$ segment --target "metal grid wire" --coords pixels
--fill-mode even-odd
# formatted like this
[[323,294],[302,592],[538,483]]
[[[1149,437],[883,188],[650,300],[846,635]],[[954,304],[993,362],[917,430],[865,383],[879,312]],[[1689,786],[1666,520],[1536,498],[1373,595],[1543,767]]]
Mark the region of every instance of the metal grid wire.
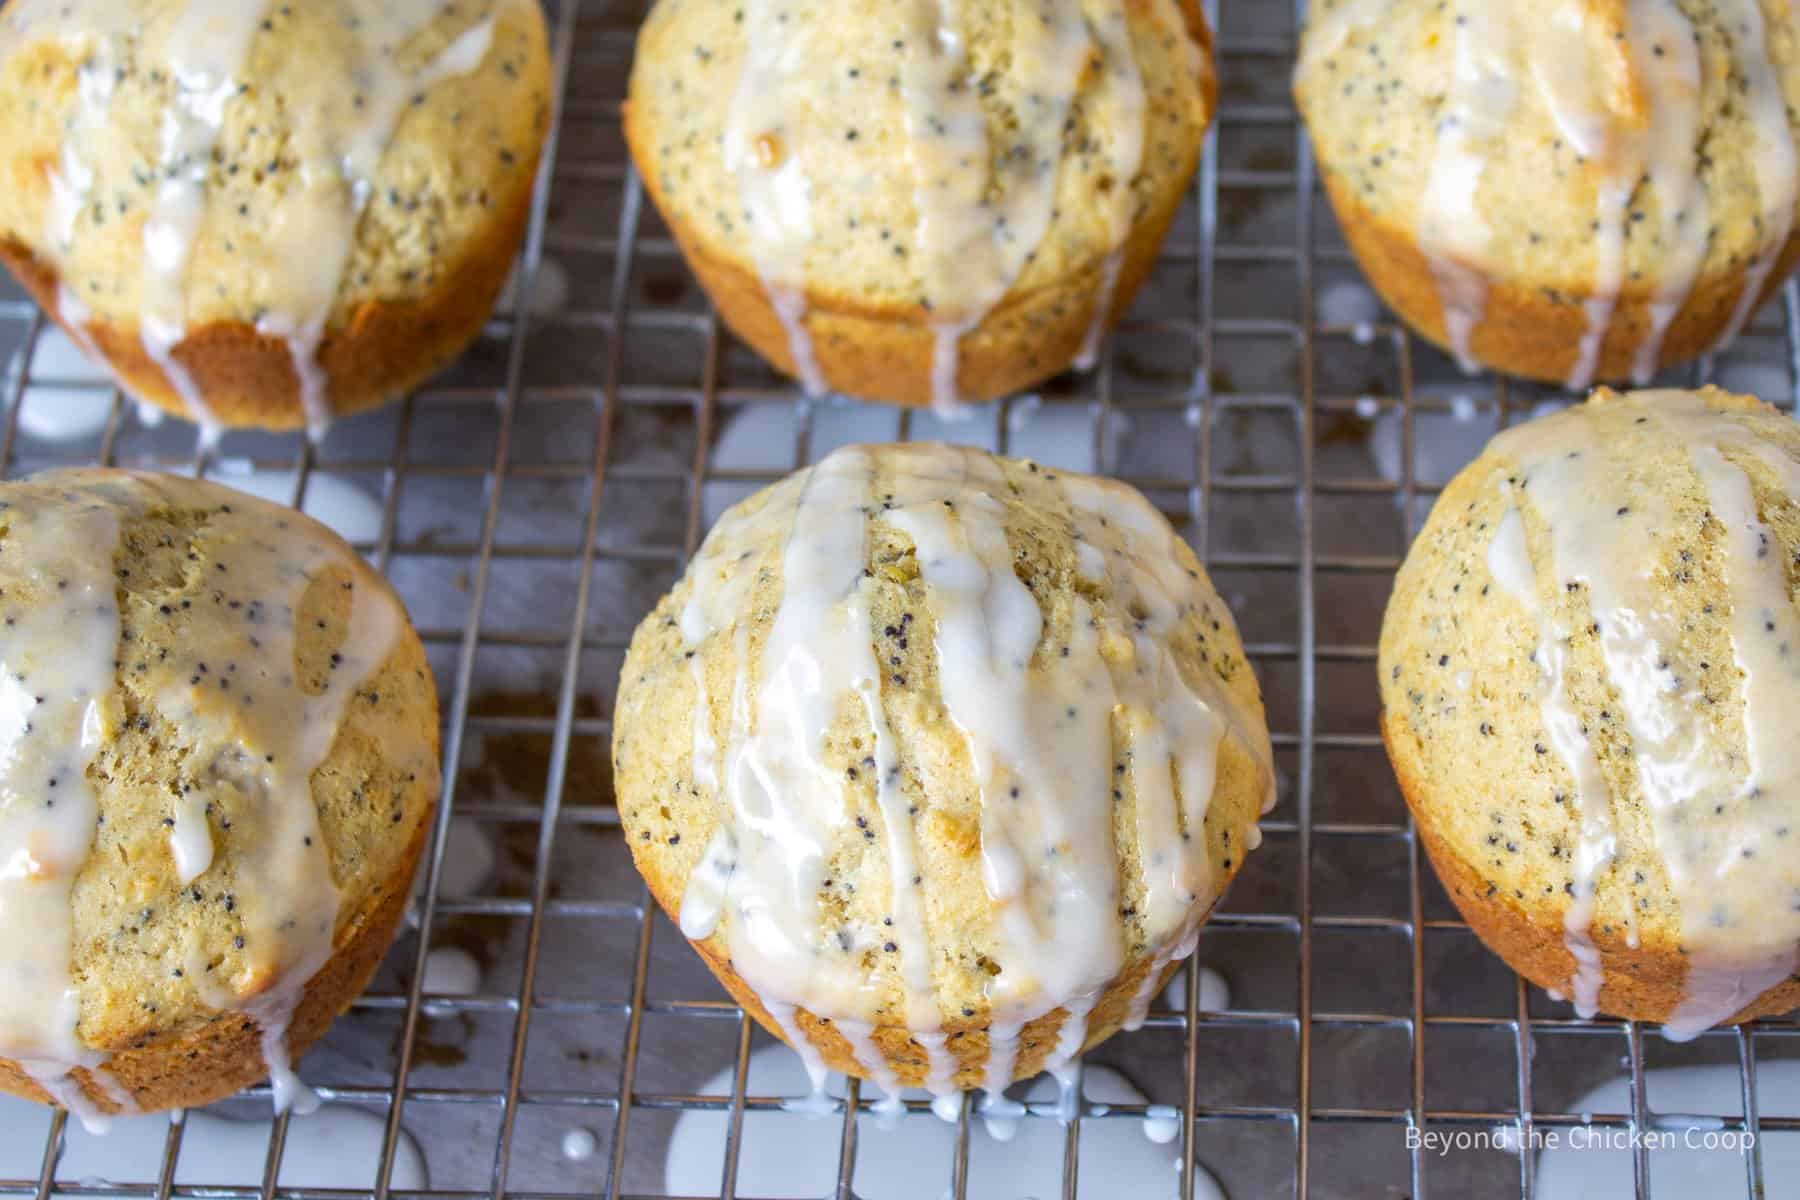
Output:
[[[607,775],[612,687],[632,626],[693,551],[716,507],[828,450],[852,405],[806,402],[726,335],[685,273],[623,153],[619,107],[642,0],[565,0],[551,5],[559,109],[520,267],[522,296],[560,270],[566,298],[502,314],[453,372],[390,410],[341,423],[324,441],[242,433],[205,452],[181,423],[148,424],[115,392],[100,431],[63,439],[34,435],[33,416],[95,389],[40,362],[52,327],[13,291],[0,304],[0,357],[11,355],[0,463],[8,474],[92,461],[212,475],[266,474],[308,506],[336,479],[380,497],[379,523],[359,547],[392,578],[419,624],[443,695],[445,788],[413,921],[374,984],[303,1066],[326,1094],[386,1122],[379,1170],[352,1190],[288,1187],[281,1179],[289,1121],[274,1122],[261,1178],[175,1185],[186,1125],[171,1121],[154,1172],[108,1182],[59,1175],[66,1118],[48,1115],[38,1175],[0,1180],[0,1194],[230,1198],[661,1196],[658,1167],[677,1113],[704,1108],[725,1116],[716,1194],[733,1197],[747,1115],[780,1113],[780,1098],[750,1093],[749,1052],[765,1038],[695,965],[626,865]],[[1239,992],[1228,1012],[1197,1012],[1198,992],[1089,1056],[1123,1064],[1154,1099],[1178,1105],[1183,1164],[1198,1155],[1236,1196],[1532,1196],[1533,1155],[1497,1151],[1442,1157],[1406,1148],[1407,1129],[1566,1129],[1582,1124],[1648,1131],[1683,1098],[1646,1096],[1647,1065],[1736,1063],[1742,1100],[1723,1128],[1800,1137],[1800,1112],[1772,1113],[1757,1089],[1758,1062],[1793,1056],[1794,1020],[1716,1031],[1683,1048],[1625,1021],[1575,1019],[1485,955],[1432,880],[1379,748],[1372,670],[1380,611],[1401,553],[1436,492],[1485,437],[1553,394],[1491,378],[1466,380],[1389,318],[1340,313],[1356,272],[1333,226],[1286,89],[1300,4],[1212,0],[1208,14],[1220,34],[1222,103],[1191,198],[1134,313],[1109,344],[1101,368],[945,427],[924,414],[886,413],[893,437],[942,436],[1013,451],[1049,422],[1075,418],[1088,461],[1143,488],[1190,538],[1239,614],[1267,699],[1284,786],[1265,843],[1205,933],[1197,958],[1224,968]],[[1791,285],[1726,359],[1677,373],[1680,384],[1720,375],[1791,407],[1800,360],[1800,293]],[[477,822],[502,848],[496,883],[470,896],[439,887],[452,819]],[[1084,1146],[1084,1126],[1144,1116],[1144,1105],[1087,1106],[1065,1127],[1062,1196],[1110,1195]],[[435,945],[472,946],[485,956],[485,990],[467,996],[425,996],[426,957]],[[868,1098],[852,1083],[835,1122],[838,1158],[830,1195],[853,1196]],[[731,426],[773,420],[782,430],[782,459],[747,468],[721,456]],[[980,1149],[966,1101],[941,1186],[961,1200]],[[425,1148],[432,1188],[401,1194],[391,1176],[403,1128]],[[584,1164],[561,1160],[553,1136],[571,1121],[597,1127],[602,1152]],[[1586,1087],[1623,1076],[1631,1086],[1622,1112],[1570,1111]],[[695,1094],[695,1072],[735,1065],[725,1094]],[[1745,1191],[1763,1195],[1761,1145],[1742,1156]],[[1650,1155],[1633,1154],[1634,1194],[1652,1194]]]

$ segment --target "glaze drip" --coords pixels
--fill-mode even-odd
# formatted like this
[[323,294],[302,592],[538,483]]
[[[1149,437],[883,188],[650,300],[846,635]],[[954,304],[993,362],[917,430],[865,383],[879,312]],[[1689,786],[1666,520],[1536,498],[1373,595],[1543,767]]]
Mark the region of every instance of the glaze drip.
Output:
[[140,329],[144,352],[158,365],[196,423],[206,430],[219,426],[194,378],[173,352],[186,336],[186,281],[189,262],[203,218],[213,151],[223,127],[227,105],[239,89],[250,46],[267,8],[267,0],[244,3],[189,2],[179,14],[167,42],[168,69],[178,88],[173,102],[165,112],[156,172],[162,180],[143,230],[145,268]]
[[1730,321],[1717,349],[1728,346],[1747,324],[1786,246],[1792,229],[1796,204],[1800,199],[1800,166],[1789,121],[1786,95],[1768,50],[1769,36],[1760,0],[1717,0],[1735,44],[1740,48],[1739,65],[1743,80],[1743,101],[1750,113],[1758,145],[1755,167],[1762,213],[1763,246],[1746,279]]
[[1122,5],[1109,5],[1092,26],[1109,84],[1104,98],[1116,108],[1105,123],[1113,135],[1108,148],[1109,175],[1105,181],[1107,236],[1113,248],[1102,264],[1101,287],[1075,365],[1082,370],[1094,366],[1110,315],[1132,223],[1136,217],[1137,201],[1133,185],[1142,164],[1146,123],[1146,90],[1131,43],[1130,31]]
[[21,495],[1,512],[5,550],[16,560],[36,564],[29,572],[30,599],[0,630],[0,850],[0,926],[9,931],[0,945],[0,1055],[14,1060],[53,1098],[93,1128],[105,1124],[72,1072],[102,1073],[107,1055],[85,1046],[78,1033],[79,1001],[71,970],[72,939],[71,890],[92,846],[99,804],[85,773],[118,715],[112,664],[120,627],[110,550],[120,540],[117,516],[93,497],[53,498]]
[[[1728,1018],[1793,970],[1800,937],[1800,867],[1779,847],[1800,800],[1800,751],[1792,742],[1790,720],[1800,689],[1800,622],[1772,536],[1758,513],[1747,468],[1767,472],[1788,496],[1800,495],[1800,466],[1692,393],[1648,393],[1619,397],[1509,430],[1496,439],[1494,451],[1518,464],[1517,508],[1510,509],[1489,552],[1495,578],[1510,593],[1530,581],[1529,603],[1548,589],[1581,589],[1597,629],[1605,669],[1627,729],[1656,847],[1680,910],[1680,944],[1689,963],[1683,1001],[1667,1026],[1670,1036],[1689,1037]],[[1747,756],[1739,756],[1710,730],[1707,689],[1677,665],[1685,620],[1658,581],[1678,517],[1669,501],[1641,488],[1628,507],[1613,503],[1612,481],[1632,470],[1629,430],[1651,421],[1688,448],[1688,464],[1707,498],[1707,526],[1719,526],[1720,573],[1731,597],[1730,627]],[[1539,638],[1545,724],[1582,792],[1581,850],[1576,867],[1611,859],[1611,824],[1588,820],[1589,801],[1606,808],[1611,799],[1576,734],[1580,721],[1557,707],[1559,667],[1543,650],[1566,640],[1567,631],[1549,629]],[[1578,1002],[1591,1005],[1601,969],[1584,927],[1593,909],[1580,888],[1567,918],[1577,968],[1571,989]],[[1521,507],[1536,513],[1550,550],[1544,587],[1532,573],[1517,528]]]
[[[1063,643],[1049,647],[1039,603],[1017,574],[1004,504],[1016,489],[1000,459],[939,445],[842,449],[722,518],[689,569],[690,592],[676,623],[689,650],[730,664],[729,705],[712,703],[726,688],[702,666],[688,669],[696,685],[693,780],[717,784],[725,812],[683,894],[679,924],[690,939],[723,935],[733,967],[796,1038],[798,1008],[835,1023],[862,1061],[873,1052],[869,1026],[904,1022],[927,1059],[927,1085],[939,1093],[955,1086],[933,979],[937,967],[919,849],[920,796],[977,793],[979,865],[1001,952],[983,988],[989,1005],[988,1056],[980,1078],[1000,1105],[1025,1023],[1062,1008],[1054,1065],[1066,1064],[1085,1040],[1088,1012],[1124,961],[1112,804],[1116,765],[1138,797],[1137,852],[1143,867],[1142,931],[1152,944],[1191,944],[1200,914],[1217,893],[1202,841],[1221,739],[1233,737],[1273,779],[1261,725],[1211,673],[1192,679],[1178,669],[1167,643],[1199,614],[1225,615],[1201,576],[1180,566],[1173,530],[1143,498],[1116,483],[1063,476],[1044,495],[1062,507],[1090,582],[1113,590],[1105,608],[1080,597]],[[930,637],[941,703],[967,765],[953,768],[901,757],[886,669],[875,658],[876,641]],[[858,798],[873,803],[889,892],[879,927],[825,920],[821,909],[832,845],[855,816]],[[904,538],[930,611],[914,626],[874,629],[869,545],[876,533]],[[739,546],[781,544],[780,596],[759,654],[752,651],[744,618],[759,574]],[[867,950],[893,956],[895,1003],[882,976],[864,965]],[[848,770],[830,760],[828,741],[863,754]],[[883,1087],[886,1064],[863,1063]]]
[[1454,21],[1452,73],[1446,108],[1422,203],[1418,234],[1438,290],[1447,338],[1462,370],[1472,373],[1479,369],[1472,352],[1473,329],[1480,323],[1486,301],[1486,279],[1476,266],[1491,241],[1492,233],[1476,202],[1486,162],[1482,144],[1501,135],[1516,99],[1517,83],[1508,61],[1515,42],[1510,24],[1486,2],[1458,4]]
[[333,415],[328,379],[317,358],[336,297],[355,248],[357,227],[372,195],[381,162],[405,107],[440,81],[477,70],[491,46],[494,24],[492,16],[469,27],[420,67],[409,70],[399,65],[400,50],[454,7],[454,0],[388,0],[364,13],[354,29],[359,60],[350,65],[350,87],[323,82],[309,94],[289,98],[296,120],[290,152],[298,161],[299,183],[274,209],[267,234],[275,258],[294,272],[284,306],[258,319],[257,332],[286,340],[309,432],[316,440],[329,427]]
[[[1564,943],[1576,966],[1568,991],[1579,1015],[1588,1019],[1597,1014],[1603,975],[1599,952],[1590,936],[1597,881],[1611,866],[1617,854],[1617,839],[1611,816],[1612,795],[1580,716],[1567,694],[1567,672],[1571,632],[1541,599],[1539,578],[1530,558],[1525,526],[1516,504],[1510,504],[1488,549],[1487,564],[1496,584],[1526,610],[1537,627],[1537,642],[1532,655],[1539,671],[1539,713],[1552,748],[1575,783],[1574,800],[1578,823],[1571,900],[1564,917]],[[1551,574],[1546,580],[1553,589],[1558,579]]]
[[811,68],[803,42],[786,38],[787,9],[781,0],[746,0],[743,7],[746,49],[724,136],[725,163],[736,179],[757,270],[784,331],[797,376],[809,396],[827,391],[805,320],[804,277],[806,247],[811,235],[811,177],[807,164],[808,146],[788,108],[795,76]]

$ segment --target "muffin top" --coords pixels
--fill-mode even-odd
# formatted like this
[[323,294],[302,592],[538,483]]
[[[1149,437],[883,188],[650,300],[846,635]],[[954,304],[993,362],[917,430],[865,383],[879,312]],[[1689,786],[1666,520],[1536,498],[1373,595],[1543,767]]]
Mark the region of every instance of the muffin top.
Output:
[[723,516],[678,584],[638,629],[625,664],[615,728],[615,770],[621,815],[640,868],[686,934],[729,963],[780,1020],[796,1006],[830,1020],[936,1029],[970,1019],[1012,1027],[1062,1006],[1080,1012],[1128,963],[1168,954],[1191,935],[1257,839],[1256,819],[1274,792],[1260,693],[1228,612],[1187,547],[1140,494],[1117,483],[944,445],[851,446],[748,499]]
[[549,68],[541,12],[530,0],[330,0],[288,5],[254,0],[12,0],[0,15],[1,232],[62,272],[67,320],[98,316],[164,328],[164,341],[213,322],[246,322],[282,337],[345,324],[362,304],[416,298],[466,255],[493,221],[493,208],[526,187],[549,108]]
[[1453,481],[1438,502],[1401,570],[1382,634],[1380,664],[1385,732],[1403,783],[1431,827],[1488,880],[1488,895],[1528,912],[1562,912],[1578,967],[1570,988],[1579,1006],[1591,1010],[1601,980],[1594,945],[1639,945],[1685,955],[1689,978],[1671,1029],[1688,1035],[1722,1021],[1792,970],[1800,937],[1800,860],[1784,843],[1800,825],[1800,749],[1791,724],[1800,707],[1800,426],[1758,401],[1712,389],[1696,392],[1598,393],[1587,403],[1507,431]]
[[[305,516],[210,483],[123,471],[75,469],[0,485],[0,857],[0,907],[8,928],[0,953],[0,1055],[19,1061],[52,1093],[80,1108],[59,1082],[72,1065],[101,1066],[107,1052],[183,1036],[226,1010],[245,1010],[278,1037],[303,986],[380,893],[389,892],[437,793],[436,697],[421,648],[390,588],[332,533]],[[291,1082],[274,1060],[279,1099]]]
[[1011,0],[956,6],[850,0],[659,0],[639,36],[627,123],[647,182],[665,213],[713,257],[754,266],[765,279],[851,312],[925,311],[949,330],[973,325],[1010,290],[1026,291],[1101,264],[1151,198],[1184,185],[1213,105],[1214,88],[1208,35],[1194,0]]
[[[1379,223],[1413,232],[1439,278],[1455,342],[1457,317],[1478,318],[1480,282],[1458,276],[1461,271],[1589,301],[1590,338],[1576,367],[1591,370],[1614,298],[1624,289],[1651,298],[1663,328],[1700,276],[1745,270],[1751,277],[1727,336],[1741,327],[1791,230],[1797,198],[1792,106],[1800,101],[1800,18],[1791,4],[1770,0],[1450,0],[1315,0],[1303,35],[1295,89],[1323,170]],[[1640,352],[1640,375],[1655,365],[1661,329]]]

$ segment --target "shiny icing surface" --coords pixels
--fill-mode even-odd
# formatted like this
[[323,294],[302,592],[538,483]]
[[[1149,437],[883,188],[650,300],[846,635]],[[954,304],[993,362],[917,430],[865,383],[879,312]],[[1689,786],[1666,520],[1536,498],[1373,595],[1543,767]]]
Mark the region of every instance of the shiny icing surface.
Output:
[[[1497,583],[1538,617],[1541,715],[1558,754],[1576,781],[1580,820],[1574,893],[1566,919],[1567,943],[1577,965],[1569,992],[1585,1016],[1594,1010],[1600,983],[1600,962],[1589,936],[1594,880],[1616,853],[1611,796],[1579,716],[1562,696],[1569,633],[1544,616],[1543,598],[1561,589],[1585,591],[1611,687],[1623,714],[1656,849],[1680,909],[1680,944],[1688,965],[1683,1001],[1668,1024],[1670,1034],[1687,1038],[1725,1020],[1794,970],[1800,939],[1800,861],[1782,845],[1800,813],[1800,749],[1793,735],[1793,715],[1800,710],[1800,615],[1772,536],[1760,518],[1746,466],[1769,473],[1788,497],[1800,497],[1800,464],[1689,393],[1648,392],[1577,409],[1505,431],[1493,450],[1516,465],[1514,501],[1490,543],[1488,562]],[[1704,490],[1710,519],[1722,526],[1720,573],[1729,591],[1731,645],[1740,683],[1744,754],[1710,730],[1710,698],[1703,687],[1674,668],[1672,652],[1692,618],[1663,578],[1657,543],[1676,523],[1671,504],[1651,498],[1620,507],[1610,497],[1610,481],[1630,468],[1631,430],[1648,422],[1687,448],[1688,465]],[[1520,519],[1523,505],[1541,522],[1550,556],[1533,564]]]
[[[959,343],[1001,303],[1035,252],[1055,216],[1056,181],[1063,165],[1072,107],[1087,75],[1097,69],[1102,83],[1088,101],[1101,108],[1110,177],[1103,181],[1108,252],[1081,360],[1092,363],[1106,320],[1136,202],[1132,185],[1143,161],[1146,116],[1145,89],[1132,48],[1123,0],[1039,0],[1018,4],[1010,66],[1031,98],[999,146],[964,48],[966,24],[961,0],[899,0],[904,37],[896,39],[899,64],[895,78],[904,104],[904,169],[911,173],[923,296],[934,332],[931,393],[935,409],[952,412],[958,405]],[[836,185],[813,163],[822,147],[810,145],[791,106],[806,106],[819,73],[837,66],[807,52],[806,42],[789,27],[785,0],[747,0],[742,9],[747,49],[725,138],[725,151],[751,232],[755,264],[783,327],[802,383],[811,393],[825,390],[805,320],[804,279],[812,190]]]
[[[1540,109],[1583,166],[1593,192],[1594,273],[1582,303],[1586,325],[1565,384],[1578,391],[1592,384],[1619,300],[1628,283],[1626,248],[1633,224],[1645,219],[1644,185],[1654,193],[1657,262],[1648,280],[1650,327],[1636,347],[1631,375],[1641,385],[1656,372],[1665,335],[1690,295],[1707,256],[1711,224],[1701,176],[1707,131],[1701,98],[1707,64],[1696,27],[1676,0],[1627,0],[1537,4],[1453,0],[1446,8],[1448,65],[1445,98],[1417,223],[1417,238],[1436,281],[1447,340],[1465,369],[1474,370],[1470,339],[1484,316],[1489,279],[1482,267],[1499,257],[1478,197],[1485,168],[1520,134],[1519,113],[1528,106]],[[1794,139],[1759,0],[1716,0],[1731,51],[1724,61],[1756,136],[1751,165],[1760,206],[1759,246],[1721,344],[1730,342],[1748,319],[1788,239],[1800,191]],[[1343,0],[1311,17],[1298,69],[1302,80],[1359,33],[1377,31],[1400,0]]]
[[[686,646],[731,635],[734,672],[731,696],[696,699],[693,778],[715,783],[727,812],[686,886],[680,928],[696,941],[722,931],[735,970],[753,988],[816,1073],[824,1069],[793,1018],[797,1007],[834,1022],[879,1084],[888,1068],[867,1037],[884,988],[853,951],[872,944],[899,958],[900,1018],[925,1053],[929,1087],[941,1093],[952,1086],[920,895],[918,810],[899,789],[900,768],[875,640],[932,638],[942,706],[966,753],[968,778],[938,785],[978,789],[980,874],[1003,949],[986,991],[990,1008],[985,1086],[996,1097],[1011,1082],[1022,1025],[1059,1008],[1066,1013],[1047,1069],[1057,1069],[1082,1048],[1090,1009],[1124,964],[1119,851],[1114,844],[1115,773],[1129,772],[1137,808],[1135,840],[1144,893],[1142,916],[1158,967],[1191,951],[1199,920],[1220,888],[1197,837],[1213,794],[1221,740],[1234,738],[1273,780],[1262,724],[1211,674],[1196,679],[1178,669],[1169,642],[1184,618],[1215,600],[1203,578],[1180,565],[1168,522],[1133,490],[1100,479],[1062,476],[1058,487],[1078,543],[1082,582],[1110,588],[1118,605],[1103,610],[1078,593],[1065,646],[1048,647],[1038,600],[1015,573],[1000,496],[1009,488],[995,459],[980,453],[924,443],[901,447],[849,447],[775,486],[760,507],[726,514],[696,557],[679,627]],[[848,797],[871,776],[889,873],[891,918],[875,929],[827,926],[819,905],[829,845],[852,811]],[[910,541],[931,615],[875,630],[863,578],[876,523]],[[731,569],[743,546],[771,540],[782,546],[780,598],[758,664],[750,661],[741,620],[755,571]],[[859,711],[868,755],[847,773],[827,763],[824,742],[846,705]],[[875,492],[878,451],[895,469]],[[1114,730],[1121,728],[1126,758],[1115,764]],[[1146,1005],[1160,979],[1154,971],[1140,997]]]
[[69,1073],[75,1066],[100,1071],[106,1056],[83,1046],[77,1034],[78,996],[70,976],[71,887],[91,848],[99,805],[84,771],[118,713],[109,710],[120,621],[110,555],[92,551],[119,543],[116,514],[105,504],[75,502],[7,505],[5,551],[34,563],[32,584],[45,601],[24,609],[0,627],[0,862],[0,975],[0,1053],[14,1059],[60,1104],[92,1122],[96,1114]]
[[[294,140],[287,148],[299,183],[281,193],[266,230],[281,271],[255,323],[258,333],[287,343],[308,427],[317,436],[333,414],[325,373],[316,360],[383,154],[402,115],[421,93],[447,78],[475,71],[486,57],[493,30],[492,18],[471,25],[421,66],[402,66],[402,50],[417,34],[458,8],[453,0],[389,0],[361,5],[350,23],[357,54],[339,73],[314,73],[305,86],[282,96],[284,106],[296,115]],[[149,168],[158,181],[144,227],[140,335],[145,354],[157,364],[196,422],[209,431],[218,429],[201,388],[176,354],[189,333],[190,262],[206,215],[210,182],[218,169],[218,147],[235,99],[248,91],[250,51],[274,6],[267,0],[180,0],[159,49],[174,86]],[[121,39],[143,36],[142,17],[121,5],[74,8],[61,0],[13,0],[0,27],[0,55],[26,37],[47,33],[84,46],[90,56],[79,72],[75,103],[53,172],[46,246],[53,261],[66,249],[75,213],[95,201],[90,158],[102,152]],[[87,313],[67,292],[59,314],[77,330]]]
[[[133,666],[138,684],[164,718],[190,732],[196,744],[223,747],[206,772],[213,786],[259,797],[257,828],[234,835],[235,909],[243,920],[244,966],[231,978],[219,978],[204,959],[186,964],[209,1006],[244,1012],[258,1022],[279,1109],[317,1103],[291,1071],[284,1036],[305,984],[331,955],[339,900],[312,793],[311,777],[337,737],[349,698],[388,656],[405,621],[397,601],[371,577],[347,547],[305,518],[272,521],[268,508],[249,502],[209,512],[209,527],[233,552],[217,562],[219,603],[191,608],[180,644]],[[22,1062],[51,1095],[81,1115],[90,1113],[68,1072],[80,1066],[104,1084],[105,1055],[83,1044],[76,1030],[76,993],[71,977],[70,889],[87,860],[100,807],[84,773],[124,720],[116,680],[122,647],[115,578],[123,521],[193,501],[156,475],[67,470],[41,475],[0,502],[8,561],[26,563],[38,602],[10,609],[0,642],[0,916],[9,931],[0,950],[0,1055]],[[297,615],[303,594],[324,572],[348,571],[343,587],[351,593],[345,638],[332,655],[328,677],[314,688],[296,677]],[[199,789],[174,801],[167,846],[183,886],[206,873],[214,858],[206,796]]]

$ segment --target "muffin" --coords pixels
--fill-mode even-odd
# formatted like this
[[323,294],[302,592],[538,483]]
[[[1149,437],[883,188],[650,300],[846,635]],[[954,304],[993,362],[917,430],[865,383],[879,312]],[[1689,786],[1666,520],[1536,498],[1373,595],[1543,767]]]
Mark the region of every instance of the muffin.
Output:
[[891,1096],[904,1086],[1002,1089],[1139,1022],[1258,836],[1257,819],[1273,798],[1270,748],[1259,692],[1230,615],[1188,548],[1141,495],[1120,484],[960,448],[920,444],[849,447],[744,501],[721,518],[682,579],[637,629],[625,662],[615,718],[614,763],[618,808],[637,865],[654,895],[745,1011],[800,1052],[817,1082],[827,1067],[875,1081]]
[[0,906],[8,928],[0,960],[0,1091],[61,1104],[93,1124],[109,1113],[199,1106],[270,1075],[278,1108],[317,1104],[290,1066],[369,981],[402,915],[438,788],[435,692],[421,647],[396,597],[346,544],[306,516],[211,483],[114,470],[66,470],[0,486],[0,732],[5,742],[0,830]]
[[1791,105],[1800,101],[1800,17],[1791,5],[1755,0],[1664,0],[1660,3],[1395,0],[1315,0],[1303,35],[1294,91],[1340,228],[1368,279],[1404,321],[1462,361],[1584,390],[1593,379],[1647,381],[1659,369],[1725,346],[1795,264],[1796,156]]
[[980,5],[938,6],[863,0],[797,0],[779,5],[731,0],[659,0],[639,35],[624,129],[646,188],[722,318],[749,346],[808,389],[943,409],[1015,392],[1095,355],[1104,329],[1125,310],[1152,266],[1199,156],[1215,98],[1210,35],[1195,0],[1000,0]]
[[535,168],[550,109],[550,68],[542,16],[533,0],[421,5],[338,0],[293,5],[181,3],[176,0],[11,0],[0,22],[0,257],[37,301],[134,396],[203,425],[322,429],[333,416],[367,409],[424,381],[476,336],[505,280],[526,223]]
[[1800,862],[1785,842],[1800,825],[1800,752],[1791,727],[1800,706],[1800,426],[1756,400],[1710,389],[1699,392],[1598,393],[1587,403],[1504,432],[1443,493],[1404,563],[1385,619],[1379,654],[1385,742],[1422,840],[1447,892],[1481,940],[1532,982],[1572,999],[1578,1011],[1664,1022],[1671,1035],[1688,1038],[1714,1025],[1788,1010],[1800,1002],[1795,964],[1800,935]]

